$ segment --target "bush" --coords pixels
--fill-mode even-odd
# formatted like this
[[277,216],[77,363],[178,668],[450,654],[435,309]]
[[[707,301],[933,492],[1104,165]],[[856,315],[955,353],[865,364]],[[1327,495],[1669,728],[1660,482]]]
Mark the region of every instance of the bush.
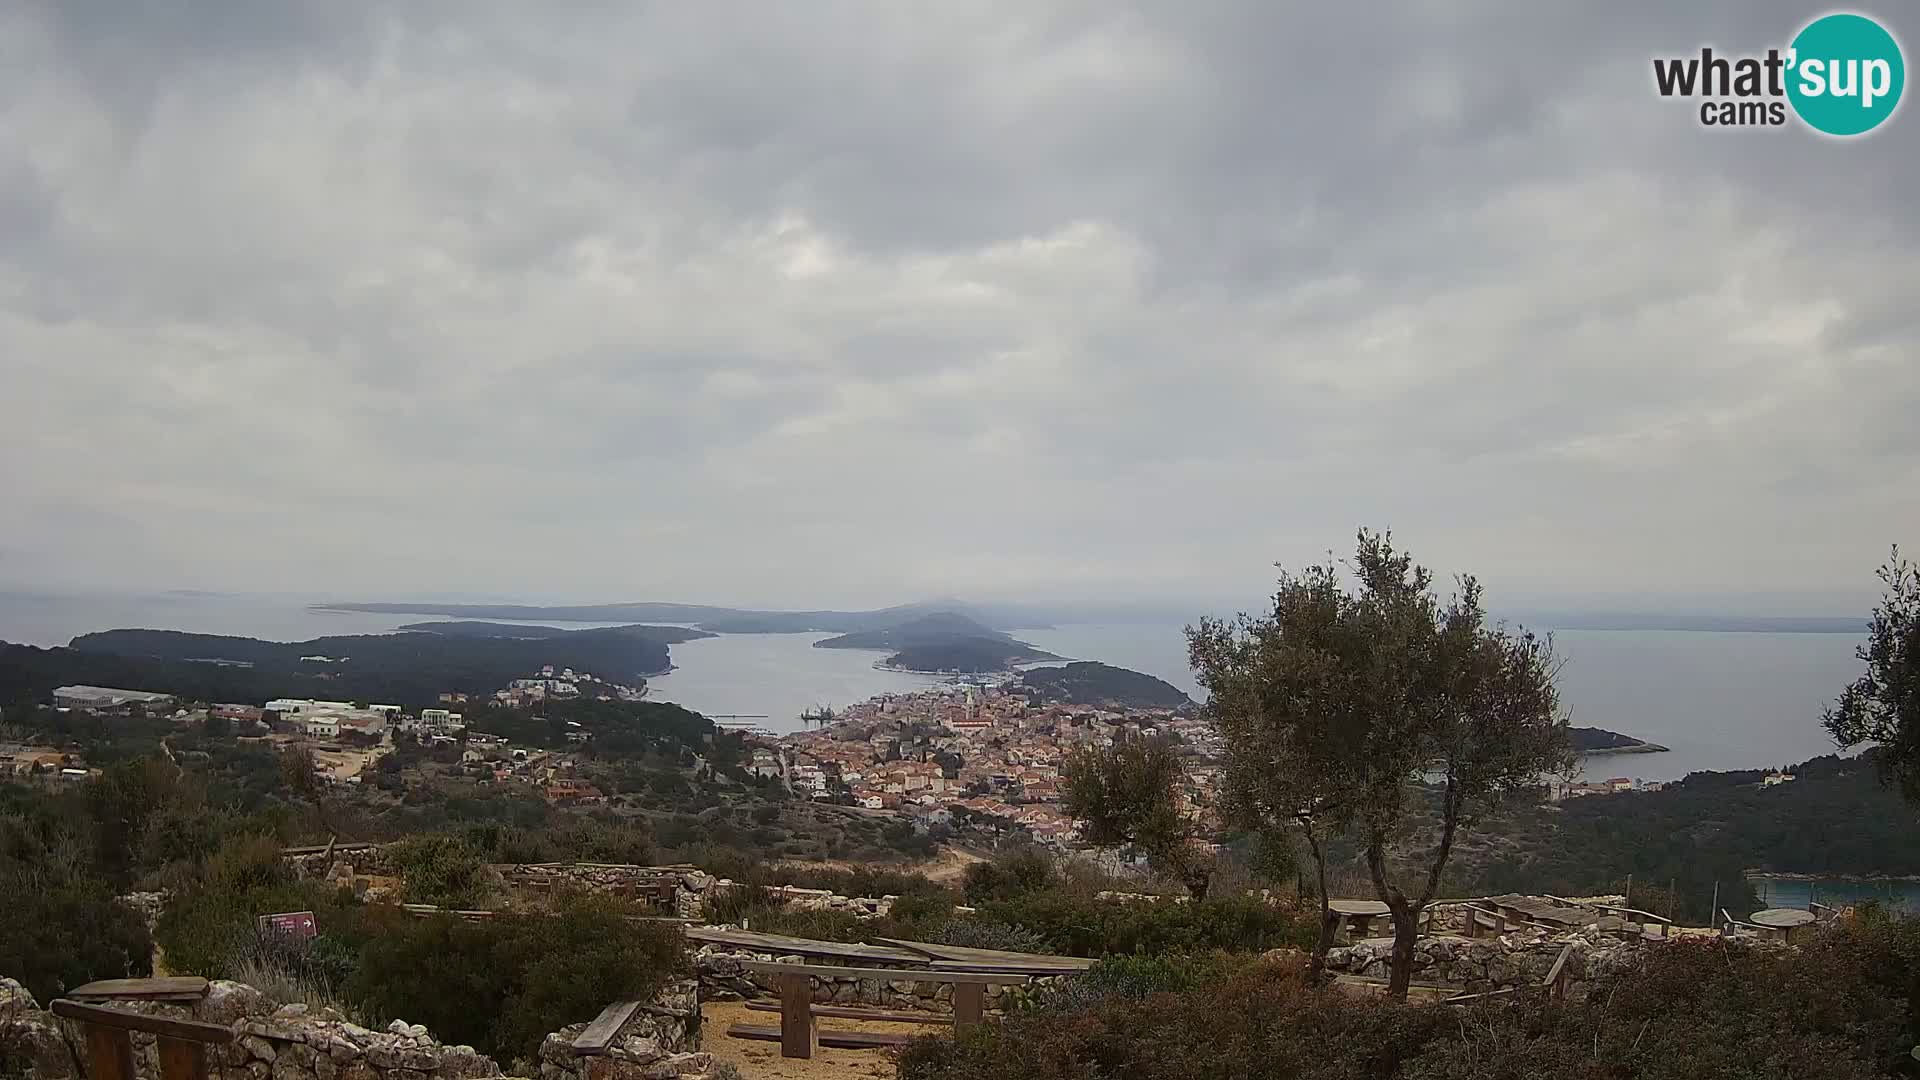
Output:
[[1000,855],[990,862],[977,863],[968,867],[963,879],[963,890],[967,903],[977,905],[996,900],[1007,900],[1053,887],[1061,881],[1053,858],[1034,848],[1022,847]]
[[1678,941],[1644,951],[1640,963],[1598,981],[1581,1003],[1489,1002],[1467,1009],[1438,1005],[1407,1005],[1308,986],[1299,962],[1256,961],[1236,971],[1211,959],[1144,958],[1103,963],[1082,980],[1082,999],[1063,989],[1055,1000],[955,1038],[920,1039],[903,1053],[900,1080],[1086,1080],[1091,1077],[1167,1080],[1216,1075],[1244,1080],[1480,1080],[1497,1076],[1539,1080],[1689,1080],[1700,1077],[1849,1080],[1906,1075],[1913,1038],[1902,989],[1910,978],[1920,923],[1860,920],[1792,952],[1722,943]]
[[92,843],[86,826],[53,812],[0,815],[0,974],[19,979],[43,1004],[79,984],[101,978],[148,975],[152,945],[144,920],[116,899],[110,882],[91,868]]
[[1233,952],[1262,951],[1285,946],[1310,947],[1314,936],[1313,918],[1248,897],[1221,898],[1195,902],[1097,900],[1089,896],[1058,888],[979,905],[979,914],[986,919],[1024,928],[1039,937],[1052,952],[1083,957],[1099,957],[1114,954],[1227,951]]
[[1037,953],[1046,953],[1052,951],[1045,939],[1035,931],[994,920],[972,916],[957,916],[948,920],[930,939],[935,942],[958,947]]
[[447,917],[397,919],[368,940],[347,992],[356,1009],[374,1025],[396,1017],[423,1024],[444,1042],[469,1044],[503,1061],[531,1058],[545,1034],[571,1023],[588,1021],[613,1000],[651,997],[685,967],[683,941],[673,924],[628,921],[629,908],[610,897],[586,896],[564,900],[551,915],[500,916],[480,922]]
[[1031,1007],[1061,1012],[1083,1011],[1115,999],[1142,1000],[1154,994],[1192,991],[1223,980],[1233,969],[1235,962],[1224,954],[1215,953],[1198,956],[1175,954],[1160,956],[1113,956],[1102,960],[1085,973],[1061,981],[1037,994],[1030,1002]]
[[450,908],[476,908],[489,893],[488,872],[482,854],[460,837],[447,834],[430,834],[405,839],[388,847],[385,852],[403,882],[402,892],[409,902],[429,904]]

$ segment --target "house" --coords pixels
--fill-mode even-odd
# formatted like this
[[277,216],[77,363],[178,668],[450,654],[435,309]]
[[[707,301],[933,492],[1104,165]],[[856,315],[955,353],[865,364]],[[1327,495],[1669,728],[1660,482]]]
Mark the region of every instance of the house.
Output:
[[265,710],[260,707],[241,704],[216,704],[210,708],[211,715],[231,720],[251,722],[265,720]]
[[1777,771],[1767,775],[1762,782],[1764,786],[1775,786],[1794,781],[1797,776],[1783,772]]
[[338,736],[341,730],[339,718],[331,714],[317,714],[306,717],[302,720],[304,732],[309,738],[333,738]]
[[317,712],[345,712],[354,710],[355,706],[350,702],[318,700],[312,699],[274,699],[267,702],[264,707],[265,711],[277,714],[283,718],[294,717]]
[[545,794],[549,801],[571,800],[584,801],[599,801],[604,797],[596,786],[586,781],[575,778],[555,778],[546,785]]

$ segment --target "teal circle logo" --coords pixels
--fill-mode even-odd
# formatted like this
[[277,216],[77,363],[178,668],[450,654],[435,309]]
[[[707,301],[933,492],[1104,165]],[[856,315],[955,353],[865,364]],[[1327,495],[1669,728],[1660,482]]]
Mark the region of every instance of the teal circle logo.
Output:
[[1845,137],[1868,133],[1889,118],[1898,106],[1904,87],[1904,60],[1898,43],[1886,29],[1869,17],[1851,13],[1835,13],[1818,18],[1803,28],[1790,44],[1787,95],[1796,113],[1809,126],[1828,135]]

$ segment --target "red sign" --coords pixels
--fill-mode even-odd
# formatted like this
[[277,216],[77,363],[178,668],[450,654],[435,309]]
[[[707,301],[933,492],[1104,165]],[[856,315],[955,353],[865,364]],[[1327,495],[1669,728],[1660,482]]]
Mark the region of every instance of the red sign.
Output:
[[317,927],[313,911],[263,915],[258,918],[258,933],[262,938],[275,937],[292,941],[303,941],[310,940],[317,936]]

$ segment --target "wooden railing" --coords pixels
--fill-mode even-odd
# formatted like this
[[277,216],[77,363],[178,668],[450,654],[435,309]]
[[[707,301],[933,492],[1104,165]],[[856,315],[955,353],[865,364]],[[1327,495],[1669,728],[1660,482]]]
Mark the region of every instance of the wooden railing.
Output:
[[[957,1033],[978,1025],[983,1021],[986,986],[1028,986],[1033,978],[1026,974],[913,969],[862,968],[752,961],[741,965],[749,973],[772,976],[778,993],[781,1022],[778,1029],[763,1029],[748,1025],[735,1025],[728,1030],[731,1037],[779,1039],[782,1058],[811,1058],[820,1044],[848,1047],[873,1047],[903,1045],[906,1037],[864,1032],[821,1032],[816,1024],[817,1016],[849,1016],[857,1011],[838,1007],[830,1011],[813,1003],[812,979],[908,980],[952,984],[953,1025]],[[855,1018],[899,1022],[896,1016],[859,1010]]]
[[130,1033],[137,1031],[156,1035],[162,1080],[204,1080],[208,1077],[206,1046],[228,1044],[235,1036],[231,1029],[213,1024],[138,1014],[57,998],[49,1008],[56,1015],[79,1023],[84,1032],[88,1048],[90,1080],[137,1080]]

